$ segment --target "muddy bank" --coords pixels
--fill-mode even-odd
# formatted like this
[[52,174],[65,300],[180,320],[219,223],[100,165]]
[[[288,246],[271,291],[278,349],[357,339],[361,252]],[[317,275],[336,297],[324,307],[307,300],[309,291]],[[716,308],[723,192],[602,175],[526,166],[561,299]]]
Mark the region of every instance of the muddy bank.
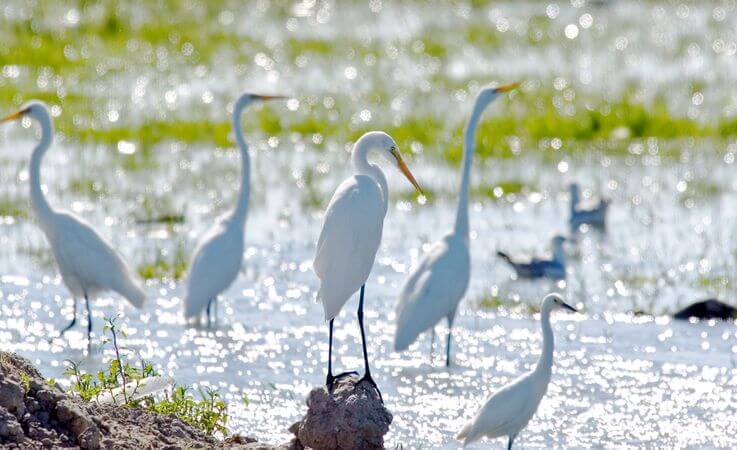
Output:
[[24,358],[12,353],[0,352],[0,443],[3,448],[14,449],[68,448],[89,449],[199,449],[300,450],[306,447],[317,450],[362,448],[369,449],[383,449],[383,437],[388,431],[393,417],[384,406],[374,388],[367,383],[358,383],[356,378],[348,377],[337,382],[331,392],[322,386],[313,389],[307,399],[307,414],[290,428],[295,437],[291,442],[276,446],[257,442],[247,437],[236,436],[220,441],[183,422],[173,415],[165,415],[138,408],[132,408],[86,401],[69,395],[56,385],[48,383],[34,366]]
[[23,358],[11,353],[0,352],[0,445],[9,449],[73,448],[86,449],[190,449],[194,448],[221,449],[251,449],[302,448],[289,445],[277,447],[256,443],[252,439],[237,437],[222,442],[210,437],[172,415],[165,415],[138,408],[130,408],[86,402],[78,398],[68,395],[57,386],[49,384],[32,364]]

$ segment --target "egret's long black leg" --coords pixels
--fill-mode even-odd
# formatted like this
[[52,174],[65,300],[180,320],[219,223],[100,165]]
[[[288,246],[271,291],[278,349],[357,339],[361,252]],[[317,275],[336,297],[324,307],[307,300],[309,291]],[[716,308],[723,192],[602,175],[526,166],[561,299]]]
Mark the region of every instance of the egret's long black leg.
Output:
[[514,438],[511,435],[508,440],[507,450],[511,450]]
[[74,299],[73,308],[73,318],[69,324],[64,328],[61,330],[58,337],[62,337],[65,333],[75,325],[77,320],[77,301],[78,300]]
[[87,327],[88,349],[89,353],[91,349],[91,340],[92,326],[93,328],[92,321],[92,316],[90,304],[87,293],[85,293],[84,298],[85,298],[85,302],[87,313]]
[[326,385],[328,389],[332,389],[334,381],[340,378],[351,375],[357,375],[356,371],[344,372],[339,374],[333,377],[332,370],[332,353],[333,333],[333,329],[334,319],[329,320],[329,344],[328,367],[328,372],[326,380]]
[[451,343],[452,333],[452,323],[453,321],[449,316],[448,321],[448,331],[446,349],[446,367],[450,366]]
[[369,363],[367,354],[367,350],[364,326],[364,316],[363,311],[364,301],[365,285],[362,285],[360,292],[360,297],[358,311],[357,313],[362,340],[363,353],[365,368],[365,373],[363,377],[359,382],[366,381],[370,383],[376,390],[383,404],[383,399],[380,391],[376,383],[371,376]]
[[207,304],[206,310],[207,326],[209,328],[211,327],[212,323],[212,314],[211,310],[212,308],[213,300],[214,299],[210,298]]
[[328,364],[328,368],[326,382],[326,386],[331,389],[333,384],[334,378],[332,374],[332,351],[333,331],[334,319],[329,320],[329,341]]

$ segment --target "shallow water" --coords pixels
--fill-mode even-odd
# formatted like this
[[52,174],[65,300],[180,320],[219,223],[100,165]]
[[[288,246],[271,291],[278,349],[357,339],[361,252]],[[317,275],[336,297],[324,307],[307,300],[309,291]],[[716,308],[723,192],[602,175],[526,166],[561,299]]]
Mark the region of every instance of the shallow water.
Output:
[[[513,159],[478,162],[472,180],[478,191],[506,180],[522,184],[521,193],[475,196],[471,206],[473,276],[453,331],[454,366],[443,366],[445,327],[441,323],[432,363],[429,336],[424,336],[403,355],[392,352],[394,309],[401,283],[426,246],[452,227],[457,172],[438,156],[447,143],[438,141],[435,148],[403,148],[420,183],[437,196],[428,203],[411,201],[410,186],[394,170],[388,170],[393,201],[385,225],[384,240],[367,287],[366,313],[374,375],[394,417],[387,447],[459,448],[453,437],[490,393],[534,365],[540,348],[539,324],[533,311],[546,291],[559,290],[584,314],[555,314],[556,362],[549,391],[534,419],[517,440],[518,448],[734,447],[737,348],[735,323],[674,323],[664,316],[698,298],[717,297],[730,301],[737,294],[733,267],[737,263],[734,164],[737,145],[728,138],[628,141],[628,155],[614,158],[601,153],[596,145],[574,157],[551,138]],[[55,82],[89,96],[100,125],[137,124],[153,118],[227,117],[224,105],[245,86],[260,91],[294,93],[299,101],[270,107],[285,121],[319,110],[336,120],[377,127],[440,112],[459,119],[467,114],[469,98],[483,81],[519,79],[569,95],[616,97],[636,84],[635,96],[646,100],[666,92],[669,107],[704,122],[734,113],[734,4],[681,5],[652,2],[497,4],[473,15],[465,5],[399,5],[372,1],[370,6],[305,2],[285,12],[264,2],[219,16],[224,28],[263,45],[265,50],[220,48],[218,63],[196,66],[178,54],[151,68],[130,51],[127,71],[59,77]],[[34,133],[20,126],[0,128],[0,199],[7,214],[0,218],[0,346],[31,358],[47,377],[62,378],[65,359],[80,360],[88,371],[101,367],[112,352],[102,341],[103,318],[119,315],[130,356],[148,359],[182,384],[217,387],[231,406],[230,430],[275,443],[289,438],[286,428],[302,414],[308,390],[323,382],[328,339],[321,308],[313,301],[318,284],[310,267],[324,207],[335,186],[350,173],[343,136],[292,133],[276,136],[248,133],[253,155],[252,205],[246,232],[247,249],[240,277],[221,299],[217,329],[186,328],[180,312],[181,281],[148,280],[149,303],[139,312],[109,294],[94,301],[95,347],[92,357],[85,356],[84,321],[63,339],[46,341],[72,317],[72,300],[57,274],[49,249],[27,206],[28,161]],[[116,246],[134,268],[190,253],[200,235],[233,203],[238,182],[238,152],[202,144],[162,143],[140,167],[128,168],[127,143],[81,145],[60,136],[44,161],[43,176],[51,202],[83,216]],[[569,273],[565,284],[519,282],[495,256],[496,249],[527,254],[544,252],[553,233],[566,232],[567,184],[575,180],[581,183],[587,201],[604,195],[613,201],[607,235],[590,231],[568,245]],[[335,369],[363,369],[353,298],[336,322]],[[332,52],[291,54],[276,37],[286,29],[296,39],[320,38],[336,42]],[[25,67],[5,69],[0,84],[41,88],[49,80]],[[500,41],[486,47],[468,44],[460,29],[471,24],[497,27]],[[435,37],[450,55],[439,63],[415,42]],[[24,17],[22,2],[10,1],[0,11],[10,21]],[[538,45],[527,41],[534,21],[547,16]],[[167,215],[183,215],[184,223],[140,223]],[[145,9],[123,12],[148,20]],[[48,24],[67,14],[48,11]],[[676,158],[664,154],[671,146],[681,150]],[[489,115],[506,114],[496,104]]]
[[[606,194],[614,199],[609,236],[585,233],[580,244],[569,246],[571,264],[567,286],[511,281],[510,271],[492,256],[497,248],[544,251],[549,234],[564,230],[566,202],[562,175],[545,177],[546,168],[529,163],[540,174],[541,192],[510,200],[474,202],[471,216],[473,227],[473,275],[471,288],[461,307],[454,335],[454,366],[447,370],[442,363],[443,345],[436,344],[434,361],[429,362],[429,336],[422,337],[405,355],[391,352],[396,298],[404,276],[425,243],[440,237],[438,230],[450,228],[454,204],[444,201],[429,205],[395,202],[385,225],[384,241],[367,287],[367,322],[375,376],[395,417],[388,440],[388,446],[457,448],[452,437],[489,393],[534,365],[540,346],[539,322],[522,307],[509,304],[493,311],[482,308],[477,303],[495,289],[501,298],[520,298],[520,304],[536,304],[543,293],[556,288],[584,310],[582,315],[555,314],[557,348],[553,382],[536,418],[518,440],[521,447],[661,446],[728,447],[735,444],[733,433],[737,349],[735,324],[684,324],[629,313],[634,307],[663,313],[709,292],[697,284],[702,260],[709,261],[710,270],[722,274],[718,261],[727,257],[717,245],[699,249],[700,235],[716,235],[732,228],[736,217],[725,214],[716,222],[716,209],[729,201],[729,191],[689,209],[678,202],[678,190],[670,185],[686,167],[678,164],[656,170],[659,191],[642,196],[663,207],[652,226],[636,221],[644,206],[635,207],[628,198],[634,192],[649,192],[621,181]],[[186,328],[180,313],[181,282],[149,282],[149,302],[140,313],[110,295],[94,301],[96,351],[93,357],[85,357],[84,325],[50,345],[45,341],[71,317],[71,300],[55,271],[23,252],[24,246],[47,248],[35,225],[25,220],[2,226],[11,245],[4,246],[0,338],[4,349],[20,352],[38,364],[46,376],[60,378],[65,359],[80,360],[88,370],[98,368],[110,349],[100,350],[101,319],[119,314],[128,335],[123,344],[132,354],[151,360],[180,383],[219,388],[231,406],[230,430],[274,442],[287,440],[286,428],[300,416],[308,389],[324,381],[327,331],[320,306],[312,302],[318,285],[310,266],[321,220],[287,198],[295,187],[270,177],[258,186],[247,230],[248,247],[241,276],[222,298],[219,308],[220,323],[216,330]],[[146,258],[146,247],[170,244],[147,227],[124,222],[105,227],[109,210],[123,211],[124,200],[113,198],[80,210],[135,262]],[[336,322],[336,370],[362,368],[354,298]],[[180,194],[188,198],[187,225],[173,237],[187,247],[206,225],[213,209],[206,196],[185,188]],[[418,166],[418,176],[452,188],[456,177],[450,169]],[[656,278],[661,265],[676,269],[671,286],[649,286],[636,268]],[[612,179],[638,179],[645,168],[611,168]],[[60,177],[46,177],[56,204],[74,204],[74,194],[53,194]],[[682,249],[668,254],[677,260],[659,261],[650,245]],[[389,184],[395,192],[405,183],[393,173]],[[276,158],[281,173],[296,159]],[[232,158],[220,154],[212,166],[221,168]],[[489,178],[506,169],[497,165],[483,174]],[[227,193],[234,183],[214,180]],[[255,165],[261,168],[265,157],[256,152]],[[720,179],[721,166],[714,162],[714,179]],[[443,324],[438,329],[440,342],[446,336]],[[591,167],[579,174],[585,179]]]

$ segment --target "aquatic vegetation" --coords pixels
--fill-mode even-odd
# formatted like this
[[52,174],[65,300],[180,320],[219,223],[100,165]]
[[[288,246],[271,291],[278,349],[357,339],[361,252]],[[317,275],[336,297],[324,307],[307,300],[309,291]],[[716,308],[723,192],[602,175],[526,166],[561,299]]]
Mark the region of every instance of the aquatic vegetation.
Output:
[[694,200],[699,199],[707,199],[715,197],[723,193],[723,188],[721,185],[705,179],[697,179],[687,182],[682,180],[677,187],[680,201],[685,204],[693,205]]
[[488,291],[484,293],[473,302],[480,310],[491,310],[506,309],[524,314],[536,314],[540,312],[539,305],[533,299],[529,299],[510,298],[505,296],[501,296],[493,291]]
[[498,200],[503,199],[509,196],[526,195],[536,191],[538,188],[518,180],[495,181],[493,185],[478,185],[471,190],[471,197],[484,198],[494,200]]
[[87,178],[77,178],[70,181],[68,188],[70,191],[96,197],[103,195],[107,193],[107,191],[100,181],[95,180]]
[[147,378],[161,376],[151,363],[142,359],[138,365],[132,365],[128,358],[121,355],[122,349],[118,343],[118,334],[125,335],[125,331],[118,328],[117,318],[107,318],[105,330],[110,333],[111,341],[115,356],[111,358],[106,369],[93,374],[84,372],[77,363],[68,360],[64,375],[71,379],[70,392],[86,401],[98,401],[102,394],[108,394],[113,402],[117,402],[117,391],[121,391],[123,400],[121,406],[134,408],[139,407],[163,414],[171,414],[211,436],[216,435],[224,436],[228,434],[227,425],[228,417],[227,406],[217,391],[210,389],[200,392],[201,399],[195,399],[186,386],[176,386],[168,392],[140,397],[137,392]]
[[156,257],[153,262],[144,263],[138,266],[137,272],[142,279],[147,280],[158,280],[162,281],[171,280],[178,280],[182,278],[188,269],[188,261],[183,246],[179,244],[173,254],[165,250],[161,249],[156,252]]
[[[699,235],[730,236],[735,224],[730,214],[719,214],[720,203],[731,196],[737,124],[729,65],[734,55],[734,7],[721,4],[672,4],[660,1],[516,3],[479,0],[460,2],[254,2],[183,0],[114,2],[6,0],[0,13],[0,113],[37,97],[52,106],[59,150],[44,162],[43,174],[53,205],[80,213],[149,276],[149,300],[140,314],[104,296],[95,301],[95,314],[125,313],[130,335],[120,340],[184,384],[221,386],[223,402],[236,403],[247,393],[250,408],[231,408],[227,429],[283,441],[293,408],[302,408],[305,383],[322,383],[320,307],[309,301],[318,289],[310,268],[318,218],[338,180],[349,170],[346,150],[365,131],[382,128],[394,136],[411,166],[420,168],[424,199],[405,187],[391,190],[390,219],[370,289],[368,338],[375,342],[375,375],[384,393],[403,402],[402,420],[396,420],[386,447],[437,448],[450,443],[450,432],[464,417],[451,417],[442,403],[470,413],[489,389],[528,366],[538,356],[539,331],[528,315],[537,309],[536,290],[559,288],[569,297],[585,303],[591,315],[572,319],[556,317],[560,388],[550,390],[549,406],[566,408],[554,424],[560,435],[539,424],[527,431],[532,445],[544,447],[612,446],[734,447],[734,415],[724,414],[736,400],[724,378],[737,366],[729,324],[672,324],[655,319],[695,296],[735,297],[728,269],[735,263],[733,244],[703,243]],[[483,118],[477,139],[478,163],[471,187],[475,271],[456,320],[458,362],[469,370],[419,375],[405,366],[427,362],[426,337],[400,356],[391,351],[397,291],[410,267],[445,230],[454,210],[464,122],[469,115],[469,100],[483,84],[523,81],[520,89]],[[48,330],[70,316],[70,298],[26,201],[27,145],[38,130],[10,125],[0,130],[3,225],[1,326],[3,347],[26,354],[57,379],[61,376],[60,346],[82,352],[75,329],[64,342],[40,346]],[[239,176],[227,107],[243,88],[295,96],[283,105],[256,108],[243,122],[251,137],[255,189],[243,269],[222,303],[224,330],[181,329],[181,278],[194,234],[229,205]],[[565,182],[575,178],[614,203],[613,232],[605,239],[589,231],[571,249],[571,272],[565,287],[517,282],[492,254],[498,246],[545,250],[548,236],[566,224]],[[674,408],[657,408],[658,402],[610,402],[612,389],[622,398],[641,398],[645,388],[649,398],[672,398]],[[334,344],[354,349],[355,333],[337,332]],[[704,387],[698,409],[691,405],[693,383]],[[182,396],[207,400],[207,392],[189,388]],[[168,391],[169,401],[193,412],[192,406]],[[670,428],[689,430],[696,419],[701,433],[672,433]],[[715,371],[693,371],[707,359]],[[339,365],[356,367],[353,353]],[[83,160],[86,173],[74,166]]]
[[201,398],[198,400],[194,398],[186,386],[175,386],[170,395],[167,391],[163,399],[157,400],[151,398],[145,401],[145,407],[152,411],[164,414],[172,414],[184,422],[196,427],[211,436],[215,435],[228,436],[228,417],[227,406],[217,391],[210,389],[199,392]]
[[0,197],[0,217],[22,219],[27,219],[29,216],[29,209],[26,199],[23,200],[5,197]]

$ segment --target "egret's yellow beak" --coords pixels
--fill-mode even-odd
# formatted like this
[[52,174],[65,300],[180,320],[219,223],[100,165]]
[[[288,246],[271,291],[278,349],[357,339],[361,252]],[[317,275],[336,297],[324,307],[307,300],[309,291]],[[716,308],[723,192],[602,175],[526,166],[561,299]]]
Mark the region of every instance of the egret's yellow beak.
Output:
[[260,100],[264,101],[281,99],[285,99],[289,98],[288,96],[278,95],[254,95],[254,97]]
[[417,182],[415,178],[405,163],[402,158],[401,155],[397,149],[392,148],[391,153],[396,158],[398,166],[400,170],[409,181],[421,195],[425,195]]
[[0,123],[2,123],[10,121],[17,119],[21,117],[25,114],[26,110],[21,110],[14,113],[8,115],[0,119]]
[[511,83],[499,86],[500,87],[495,88],[496,93],[503,93],[508,92],[517,88],[520,84],[521,83],[515,82]]

